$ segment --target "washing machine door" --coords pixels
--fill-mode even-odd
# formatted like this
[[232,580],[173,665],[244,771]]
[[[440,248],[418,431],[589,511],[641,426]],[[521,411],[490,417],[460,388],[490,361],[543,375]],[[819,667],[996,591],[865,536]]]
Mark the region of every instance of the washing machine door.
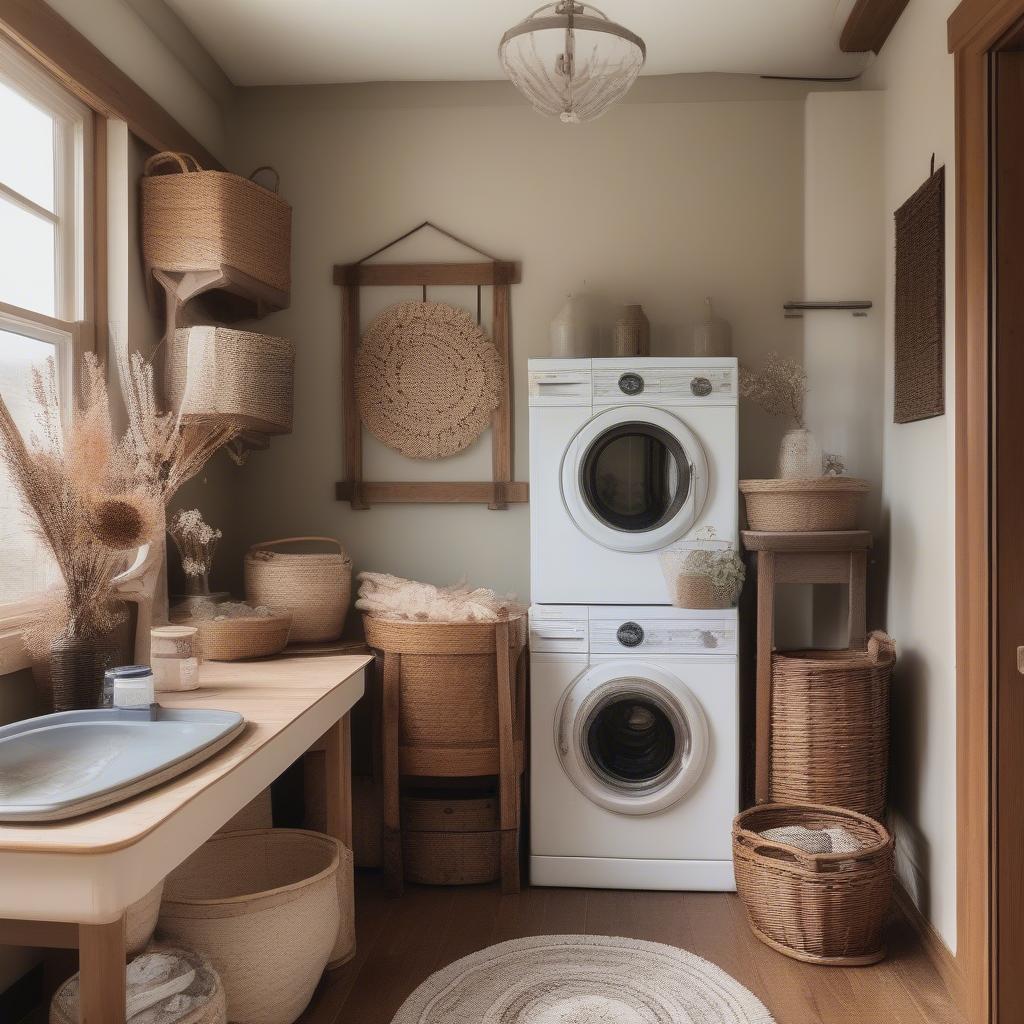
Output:
[[596,804],[618,813],[640,815],[658,812],[678,802],[700,780],[710,747],[707,723],[699,702],[680,679],[656,666],[642,663],[611,662],[597,665],[582,673],[563,695],[555,716],[555,745],[560,762],[577,789]]
[[709,476],[706,454],[699,440],[686,424],[667,410],[634,406],[612,409],[595,416],[583,426],[568,445],[561,464],[561,487],[564,504],[575,525],[593,540],[614,551],[641,552],[659,549],[685,535],[698,519],[707,497]]

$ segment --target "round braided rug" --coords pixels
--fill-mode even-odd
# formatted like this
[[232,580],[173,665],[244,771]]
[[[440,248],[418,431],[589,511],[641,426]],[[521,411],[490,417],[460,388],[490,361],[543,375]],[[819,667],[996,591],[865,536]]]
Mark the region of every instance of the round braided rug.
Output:
[[393,1020],[393,1024],[636,1024],[775,1024],[769,1012],[754,995],[716,966],[688,952],[666,945],[638,940],[600,936],[561,935],[532,937],[502,943],[469,955],[433,975],[410,996]]
[[504,378],[498,352],[480,326],[462,309],[438,302],[402,302],[383,311],[372,320],[362,338],[356,358],[355,386],[361,418],[371,433],[381,441],[411,459],[441,459],[468,447],[489,424],[500,398]]

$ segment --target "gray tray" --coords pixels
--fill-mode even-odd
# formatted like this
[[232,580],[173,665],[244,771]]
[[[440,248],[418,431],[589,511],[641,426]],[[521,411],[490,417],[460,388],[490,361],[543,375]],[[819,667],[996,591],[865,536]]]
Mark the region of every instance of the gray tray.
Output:
[[105,709],[56,713],[0,727],[0,822],[47,822],[78,816],[134,796],[186,772],[228,745],[244,729],[245,719],[237,712],[197,709],[166,709],[155,705],[144,710]]

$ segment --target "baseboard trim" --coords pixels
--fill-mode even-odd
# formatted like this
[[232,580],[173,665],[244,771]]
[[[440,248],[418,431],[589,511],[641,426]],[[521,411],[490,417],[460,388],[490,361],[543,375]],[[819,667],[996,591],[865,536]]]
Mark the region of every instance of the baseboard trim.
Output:
[[894,883],[893,897],[896,907],[908,921],[920,940],[927,956],[935,968],[957,1006],[963,1006],[964,996],[964,978],[957,958],[931,923],[921,912],[902,884],[897,879]]

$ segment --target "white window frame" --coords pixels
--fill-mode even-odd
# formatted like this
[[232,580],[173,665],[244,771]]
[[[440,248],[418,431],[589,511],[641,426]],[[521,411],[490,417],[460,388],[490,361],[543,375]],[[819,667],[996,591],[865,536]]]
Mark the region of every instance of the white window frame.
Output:
[[[73,396],[83,351],[94,346],[88,324],[92,303],[91,173],[93,165],[93,112],[26,54],[7,41],[0,39],[0,81],[54,117],[54,211],[50,211],[0,181],[0,197],[55,226],[55,317],[0,301],[0,329],[55,345],[62,413],[67,418],[74,414]],[[21,641],[21,630],[41,606],[41,595],[13,602],[0,603],[0,676],[30,666]]]

